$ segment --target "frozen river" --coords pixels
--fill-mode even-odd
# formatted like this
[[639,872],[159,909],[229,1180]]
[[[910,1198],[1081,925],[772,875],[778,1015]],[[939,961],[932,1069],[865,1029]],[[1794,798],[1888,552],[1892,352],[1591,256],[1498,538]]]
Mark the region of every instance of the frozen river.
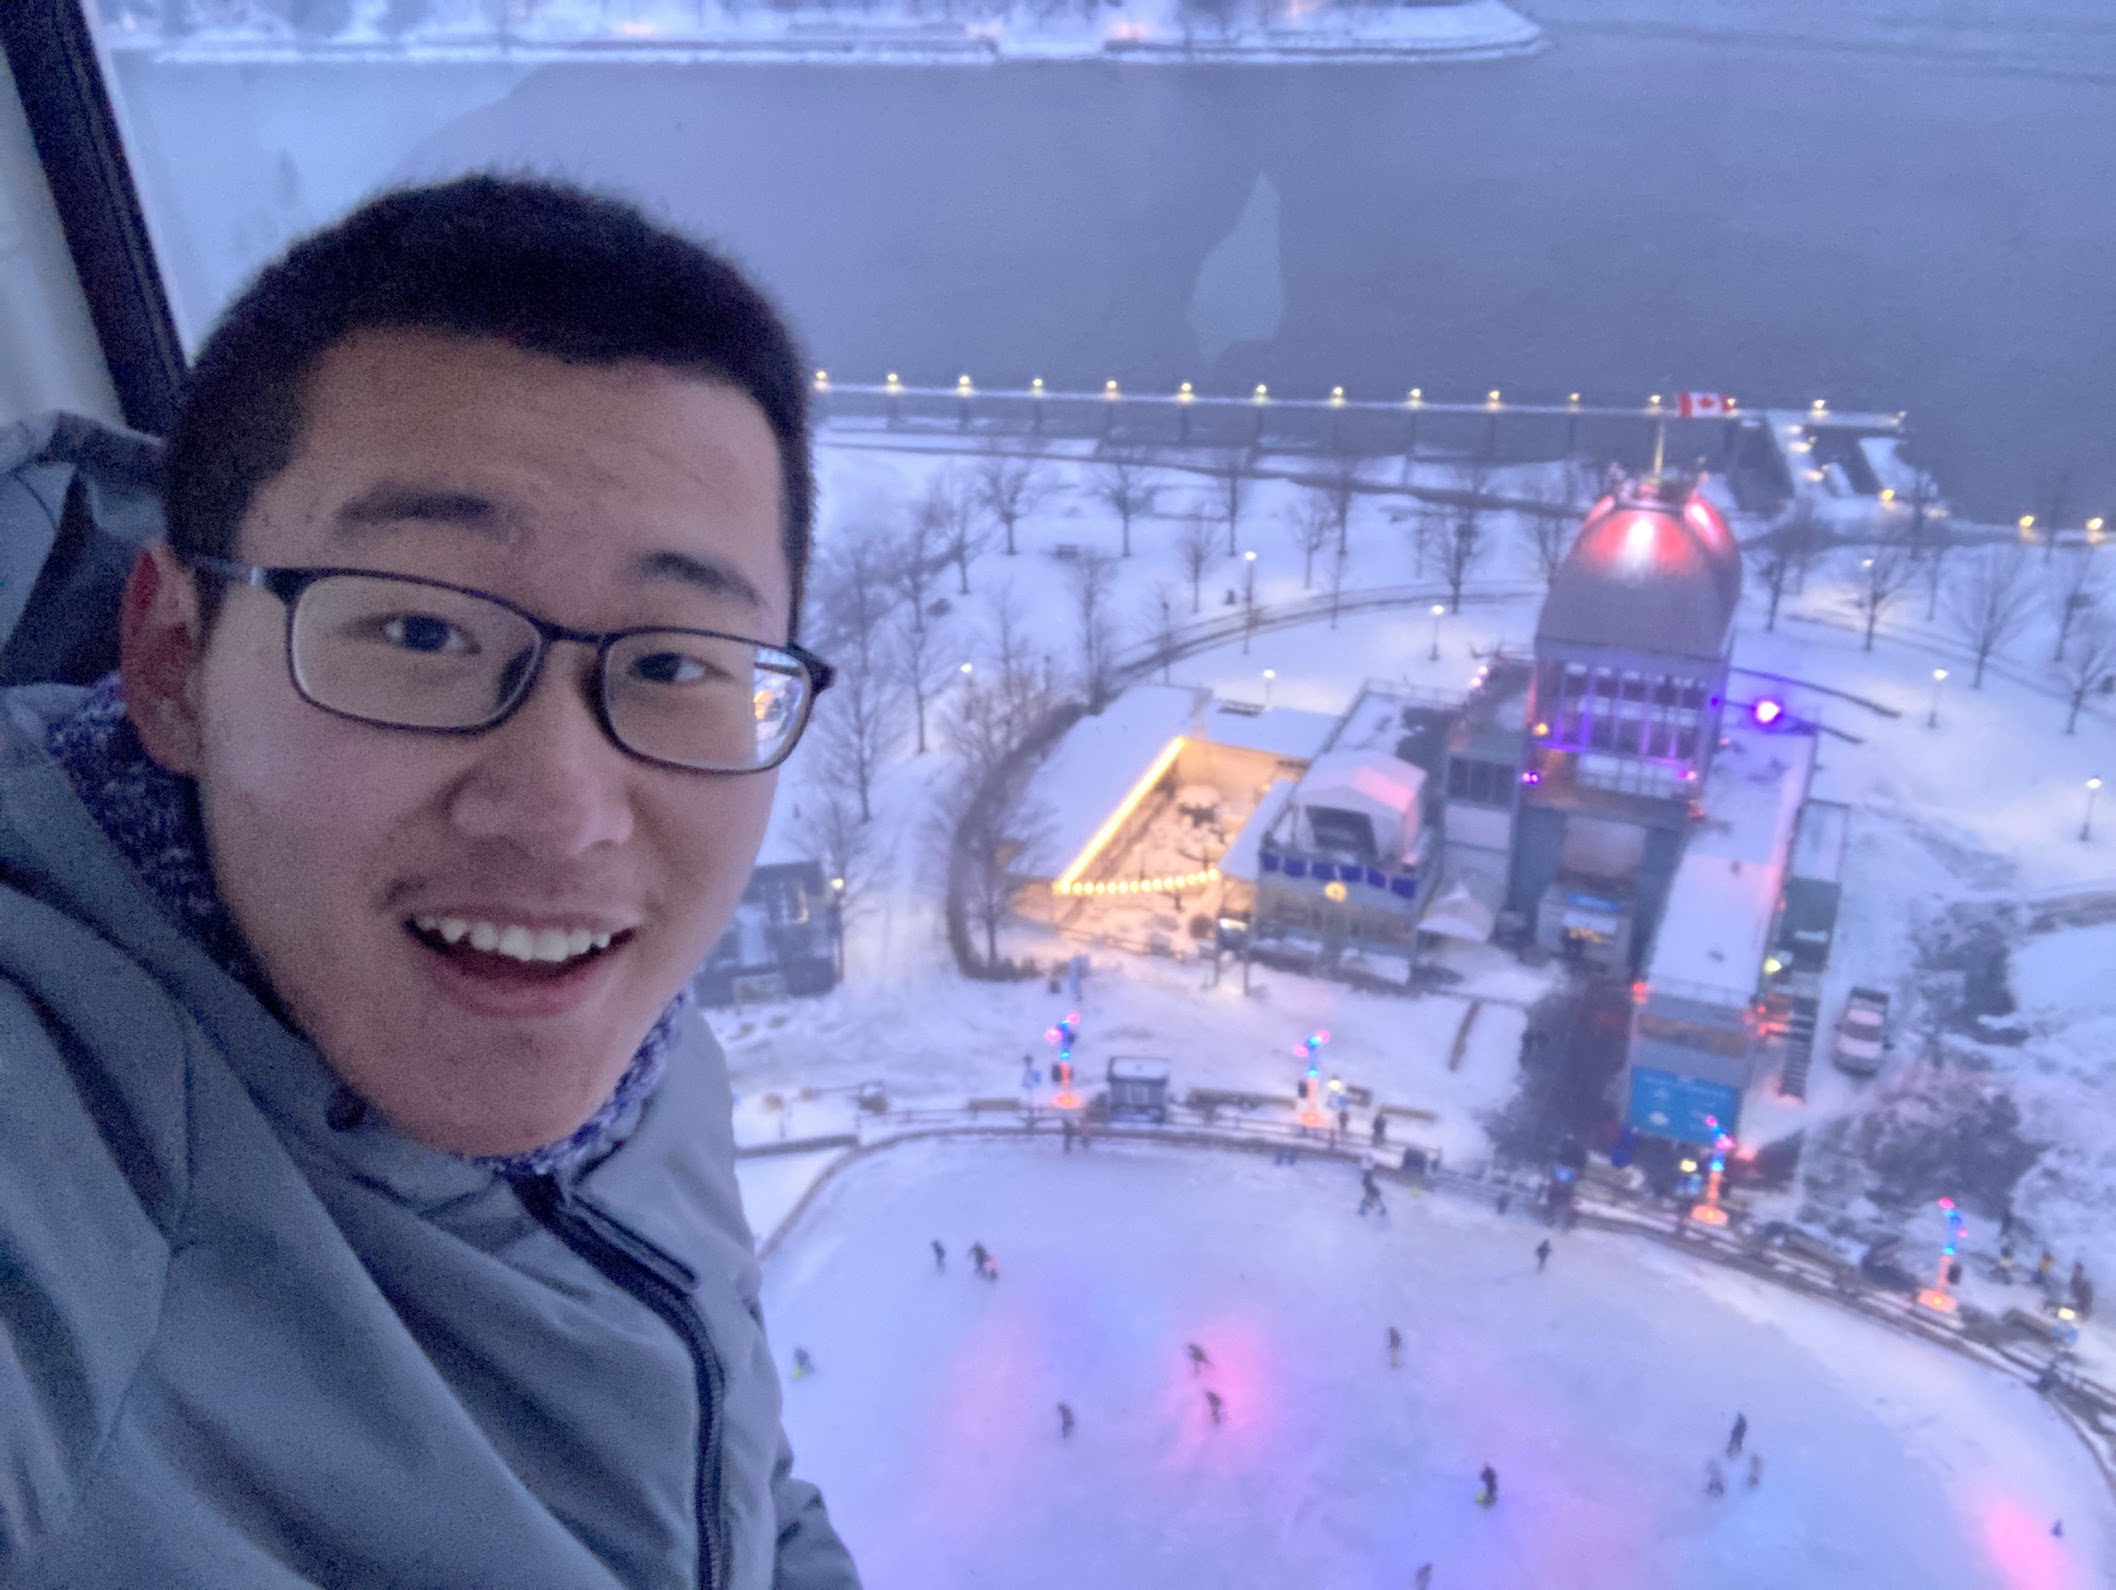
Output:
[[1762,400],[1909,409],[1942,476],[1979,515],[2116,512],[2115,296],[2106,289],[2116,238],[2108,149],[2116,148],[2116,85],[1890,55],[1581,30],[1552,22],[1553,50],[1535,59],[1443,68],[1195,69],[1080,65],[846,70],[661,64],[160,65],[128,57],[119,76],[182,315],[194,331],[268,250],[384,181],[497,162],[570,172],[646,196],[736,246],[788,299],[822,364],[855,379],[1100,382],[1318,394],[1339,383],[1358,396],[1590,393],[1616,401],[1698,386]]
[[[1069,1158],[1044,1145],[907,1144],[849,1169],[822,1194],[767,1267],[766,1308],[782,1363],[805,1346],[819,1368],[788,1387],[788,1425],[802,1472],[819,1483],[873,1590],[1150,1585],[1400,1590],[1430,1560],[1436,1590],[1625,1590],[1693,1584],[1728,1590],[1946,1585],[1951,1590],[2088,1590],[2110,1570],[2110,1500],[2088,1454],[2025,1386],[1816,1303],[1636,1242],[1582,1234],[1561,1238],[1546,1274],[1535,1273],[1537,1226],[1452,1199],[1397,1196],[1388,1225],[1355,1217],[1356,1179],[1343,1167],[1275,1167],[1257,1156],[1102,1145]],[[1704,1470],[1741,1411],[1765,1467],[1755,1490],[1735,1463],[1725,1498],[1704,1495]],[[981,1239],[1000,1260],[996,1284],[972,1277],[965,1249]],[[1497,1507],[1475,1505],[1476,1474],[1489,1461],[1502,1477]],[[1389,1369],[1383,1339],[1391,1323],[1405,1335],[1404,1366]],[[1183,1352],[1195,1340],[1213,1361],[1196,1377]],[[1076,1410],[1077,1433],[1061,1440],[1056,1404]],[[952,1252],[938,1275],[926,1244],[938,1236]],[[1227,1422],[1211,1423],[1205,1389],[1223,1396]]]

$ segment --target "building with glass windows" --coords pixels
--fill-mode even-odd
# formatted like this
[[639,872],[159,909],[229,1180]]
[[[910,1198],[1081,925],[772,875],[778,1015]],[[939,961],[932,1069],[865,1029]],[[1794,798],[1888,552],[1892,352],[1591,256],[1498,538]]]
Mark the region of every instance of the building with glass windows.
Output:
[[1651,479],[1627,484],[1595,505],[1553,581],[1538,624],[1528,702],[1529,732],[1514,828],[1507,904],[1546,949],[1625,972],[1634,971],[1663,909],[1721,732],[1741,571],[1739,549],[1718,510],[1688,482]]

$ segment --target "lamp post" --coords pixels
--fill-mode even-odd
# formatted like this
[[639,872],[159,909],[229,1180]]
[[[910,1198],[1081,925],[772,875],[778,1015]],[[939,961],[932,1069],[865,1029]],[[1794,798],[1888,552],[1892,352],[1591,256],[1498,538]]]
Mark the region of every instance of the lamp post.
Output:
[[1938,724],[1938,715],[1942,688],[1949,675],[1946,668],[1936,668],[1932,670],[1933,694],[1927,722],[1927,728],[1936,728]]
[[1943,1196],[1937,1202],[1947,1219],[1947,1234],[1933,1285],[1918,1293],[1918,1303],[1940,1313],[1954,1313],[1959,1306],[1950,1289],[1959,1275],[1958,1251],[1966,1224],[1953,1198]]
[[1257,554],[1254,550],[1244,551],[1245,569],[1243,655],[1248,655],[1254,626],[1254,579]]
[[1262,677],[1264,688],[1264,704],[1267,709],[1272,705],[1272,689],[1276,676],[1275,669],[1267,668],[1262,671]]
[[2088,779],[2085,786],[2087,792],[2085,810],[2079,837],[2081,842],[2089,842],[2091,838],[2091,825],[2095,801],[2103,781],[2096,775]]
[[1433,603],[1429,610],[1433,620],[1431,644],[1429,652],[1429,661],[1438,661],[1440,657],[1439,639],[1441,622],[1446,612],[1445,604]]
[[1720,1202],[1727,1153],[1734,1145],[1734,1139],[1720,1128],[1716,1118],[1708,1116],[1705,1122],[1714,1132],[1707,1184],[1703,1200],[1691,1208],[1691,1219],[1703,1225],[1725,1226],[1729,1217]]

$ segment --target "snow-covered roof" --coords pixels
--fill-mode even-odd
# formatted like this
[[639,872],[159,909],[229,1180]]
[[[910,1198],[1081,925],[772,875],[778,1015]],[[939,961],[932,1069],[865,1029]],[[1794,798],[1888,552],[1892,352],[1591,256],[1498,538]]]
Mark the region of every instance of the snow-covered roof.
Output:
[[1675,875],[1647,969],[1648,987],[1666,983],[1672,992],[1717,995],[1730,1004],[1746,1003],[1755,993],[1815,756],[1817,738],[1812,733],[1766,730],[1744,719],[1728,723],[1726,744],[1715,757],[1702,798],[1705,816],[1690,838]]
[[1314,761],[1299,784],[1295,802],[1305,811],[1326,810],[1363,814],[1372,826],[1374,841],[1381,855],[1391,860],[1409,856],[1417,836],[1419,799],[1427,776],[1423,770],[1394,756],[1376,751],[1333,751]]
[[1810,800],[1801,809],[1791,864],[1791,876],[1831,883],[1840,882],[1850,820],[1850,807],[1839,802]]
[[1259,849],[1262,840],[1285,811],[1297,787],[1292,779],[1282,779],[1274,782],[1239,831],[1227,852],[1217,865],[1223,877],[1254,883],[1259,875]]
[[1215,700],[1203,715],[1204,737],[1219,745],[1271,754],[1289,760],[1311,762],[1322,753],[1341,720],[1334,715],[1292,708],[1256,708],[1245,704]]
[[1033,776],[1028,793],[1050,814],[1052,826],[1047,855],[1054,875],[1077,858],[1174,739],[1190,734],[1201,694],[1193,688],[1145,684],[1128,689],[1096,715],[1080,718],[1048,753]]
[[1418,924],[1421,931],[1479,943],[1489,941],[1496,922],[1497,913],[1493,905],[1482,899],[1467,880],[1458,879],[1446,885],[1433,901]]

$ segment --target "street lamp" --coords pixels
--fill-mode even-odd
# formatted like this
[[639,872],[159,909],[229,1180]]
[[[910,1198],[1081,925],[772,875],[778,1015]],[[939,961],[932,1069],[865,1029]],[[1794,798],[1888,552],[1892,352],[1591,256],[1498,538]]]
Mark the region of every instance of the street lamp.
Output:
[[1933,1285],[1919,1292],[1918,1303],[1940,1313],[1954,1313],[1959,1306],[1951,1291],[1961,1272],[1958,1257],[1961,1241],[1965,1231],[1965,1222],[1954,1200],[1948,1196],[1938,1199],[1938,1206],[1946,1216],[1946,1236]]
[[2097,775],[2088,779],[2085,786],[2087,793],[2084,817],[2079,837],[2082,843],[2091,840],[2091,824],[2095,801],[2103,782]]
[[1272,687],[1276,677],[1275,669],[1267,668],[1262,671],[1262,678],[1264,686],[1264,705],[1269,709],[1272,699]]
[[1438,661],[1440,657],[1439,641],[1441,621],[1446,612],[1445,604],[1435,602],[1429,610],[1433,620],[1431,645],[1429,652],[1429,661]]
[[1254,624],[1254,580],[1257,555],[1254,550],[1244,551],[1245,568],[1245,589],[1244,600],[1245,618],[1242,654],[1248,655]]
[[1928,715],[1927,728],[1936,728],[1938,724],[1938,713],[1942,688],[1949,675],[1946,668],[1935,668],[1931,671],[1934,687],[1931,705]]

